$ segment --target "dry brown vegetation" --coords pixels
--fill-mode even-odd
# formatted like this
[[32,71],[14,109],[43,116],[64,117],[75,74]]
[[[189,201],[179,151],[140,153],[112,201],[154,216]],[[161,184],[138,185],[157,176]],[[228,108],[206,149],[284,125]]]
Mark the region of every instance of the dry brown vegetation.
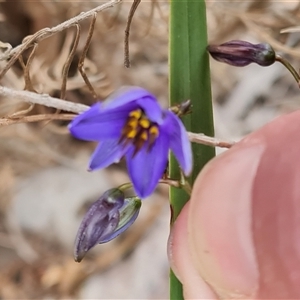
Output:
[[[136,85],[145,87],[157,95],[163,105],[167,106],[168,62],[168,1],[141,2],[133,18],[129,40],[131,68],[124,68],[124,33],[132,2],[115,3],[113,7],[91,14],[88,18],[51,32],[52,28],[82,13],[87,12],[102,4],[90,1],[75,2],[71,1],[6,1],[0,2],[0,85],[12,91],[27,91],[67,100],[71,103],[89,105],[104,98],[117,88],[124,85]],[[70,253],[59,241],[46,239],[42,236],[24,229],[9,213],[15,199],[17,184],[38,171],[57,166],[72,167],[83,154],[92,151],[94,144],[76,141],[69,136],[66,126],[73,114],[68,111],[37,104],[31,104],[20,97],[4,97],[0,90],[0,155],[1,162],[0,175],[0,267],[0,298],[7,299],[51,298],[59,299],[68,297],[77,298],[83,283],[93,274],[106,271],[131,252],[139,242],[151,224],[155,223],[165,202],[158,201],[166,195],[166,190],[162,190],[136,229],[129,232],[126,237],[104,247],[100,253],[80,264],[75,264]],[[258,84],[255,79],[261,71],[260,67],[238,69],[212,61],[213,93],[216,111],[216,133],[223,138],[238,138],[260,126],[279,114],[298,109],[300,104],[298,87],[285,69],[279,68],[264,72]],[[208,13],[209,39],[210,43],[220,43],[232,39],[244,39],[260,42],[267,42],[284,55],[298,68],[300,55],[299,44],[300,9],[298,2],[250,1],[207,1]],[[123,181],[122,166],[108,174],[116,182]],[[152,293],[153,298],[163,293]],[[289,27],[287,34],[280,32]],[[38,195],[39,200],[43,202],[43,195]],[[114,284],[118,288],[117,277]],[[165,278],[167,283],[167,265]],[[144,273],[143,269],[135,271]]]

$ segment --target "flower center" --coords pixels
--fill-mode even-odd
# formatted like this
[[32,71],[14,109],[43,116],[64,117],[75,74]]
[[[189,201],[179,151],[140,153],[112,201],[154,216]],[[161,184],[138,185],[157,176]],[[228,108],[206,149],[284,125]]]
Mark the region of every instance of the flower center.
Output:
[[159,135],[159,129],[156,123],[151,122],[140,108],[131,112],[130,113],[126,122],[122,130],[121,135],[119,142],[125,146],[132,142],[135,147],[135,150],[133,156],[135,156],[137,152],[141,149],[146,142],[148,142],[148,151],[151,149],[156,139]]

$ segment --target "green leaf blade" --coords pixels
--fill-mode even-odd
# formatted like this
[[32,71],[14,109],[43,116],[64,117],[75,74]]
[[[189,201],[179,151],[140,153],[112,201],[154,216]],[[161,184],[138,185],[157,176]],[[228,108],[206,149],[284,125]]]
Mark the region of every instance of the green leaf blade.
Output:
[[[175,105],[185,100],[190,99],[192,104],[192,114],[183,117],[182,120],[188,131],[199,133],[203,133],[210,136],[214,135],[210,80],[209,59],[206,49],[207,45],[206,9],[204,0],[196,0],[192,1],[182,0],[171,0],[170,5],[170,43],[169,47],[170,51],[169,55],[170,75],[169,88],[170,106]],[[188,180],[192,186],[202,167],[215,155],[215,150],[208,146],[193,144],[192,148],[194,160],[193,172]],[[182,190],[170,188],[170,199],[172,210],[172,216],[171,223],[173,223],[177,217],[185,203],[189,200],[189,196]],[[170,281],[170,299],[178,300],[183,299],[181,284],[171,272]],[[180,178],[180,171],[177,163],[173,156],[170,158],[170,178]]]

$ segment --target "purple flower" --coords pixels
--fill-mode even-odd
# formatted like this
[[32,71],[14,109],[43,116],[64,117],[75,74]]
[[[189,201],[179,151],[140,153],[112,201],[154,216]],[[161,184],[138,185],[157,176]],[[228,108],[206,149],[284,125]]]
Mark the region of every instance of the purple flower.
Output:
[[81,223],[76,237],[74,249],[74,255],[75,261],[80,262],[88,251],[97,244],[105,243],[113,239],[130,227],[138,216],[141,205],[141,200],[136,197],[127,198],[125,199],[124,193],[119,189],[114,188],[107,191],[95,202],[91,206],[85,215]]
[[75,118],[70,124],[69,129],[72,135],[77,138],[90,141],[100,141],[90,160],[89,169],[94,170],[107,167],[113,163],[119,162],[122,157],[125,156],[130,177],[136,193],[140,198],[144,198],[148,196],[153,192],[164,172],[167,165],[169,148],[171,148],[183,171],[187,175],[191,172],[192,166],[192,159],[191,148],[186,131],[180,120],[173,112],[161,108],[154,96],[144,89],[136,87],[132,87],[124,89],[117,94],[103,102],[94,104],[91,108]]
[[241,67],[248,65],[251,63],[256,63],[262,66],[269,66],[273,64],[276,60],[276,54],[272,47],[268,44],[264,43],[256,44],[252,44],[248,42],[239,40],[234,40],[227,42],[220,45],[210,45],[206,48],[210,54],[215,60],[226,63],[230,65]]

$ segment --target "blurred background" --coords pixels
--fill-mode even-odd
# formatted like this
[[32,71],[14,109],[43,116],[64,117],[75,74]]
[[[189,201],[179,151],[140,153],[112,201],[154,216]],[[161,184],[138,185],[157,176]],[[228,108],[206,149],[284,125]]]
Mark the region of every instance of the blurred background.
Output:
[[[168,278],[169,268],[166,252],[169,224],[168,188],[160,186],[154,195],[145,201],[137,222],[124,234],[113,242],[95,247],[80,264],[73,262],[73,243],[80,222],[88,206],[106,190],[128,181],[124,163],[93,173],[87,173],[87,162],[96,144],[76,140],[69,135],[65,121],[18,124],[0,127],[0,299],[168,299]],[[124,2],[98,14],[91,44],[84,63],[86,72],[99,98],[103,99],[116,89],[124,85],[135,85],[144,87],[156,95],[163,106],[167,107],[168,91],[168,1],[142,1],[135,14],[130,31],[130,49],[131,69],[124,68],[124,32],[128,15],[132,2]],[[236,141],[278,116],[300,108],[299,87],[287,70],[278,63],[266,68],[252,65],[239,69],[211,60],[212,85],[216,138]],[[291,33],[279,33],[284,28],[300,26],[300,12],[299,1],[249,1],[207,1],[208,32],[210,44],[219,44],[232,39],[242,39],[253,43],[268,42],[298,69],[300,56],[299,46],[300,36],[297,28]],[[46,27],[52,27],[84,11],[88,11],[104,2],[84,1],[2,1],[0,3],[0,51],[5,51],[8,43],[15,48],[26,37]],[[30,67],[31,89],[60,98],[63,66],[67,59],[73,44],[76,31],[74,27],[55,34],[39,43]],[[81,31],[79,43],[70,69],[65,98],[70,101],[90,105],[96,102],[76,68],[86,42],[91,19],[80,22]],[[6,117],[23,110],[28,110],[27,115],[54,113],[54,109],[36,105],[29,111],[29,104],[20,102],[15,99],[0,98],[0,116]],[[1,80],[1,85],[18,90],[25,88],[24,73],[20,62],[16,62]],[[23,61],[28,61],[32,48],[23,53]],[[6,61],[0,61],[0,70],[6,65]]]

